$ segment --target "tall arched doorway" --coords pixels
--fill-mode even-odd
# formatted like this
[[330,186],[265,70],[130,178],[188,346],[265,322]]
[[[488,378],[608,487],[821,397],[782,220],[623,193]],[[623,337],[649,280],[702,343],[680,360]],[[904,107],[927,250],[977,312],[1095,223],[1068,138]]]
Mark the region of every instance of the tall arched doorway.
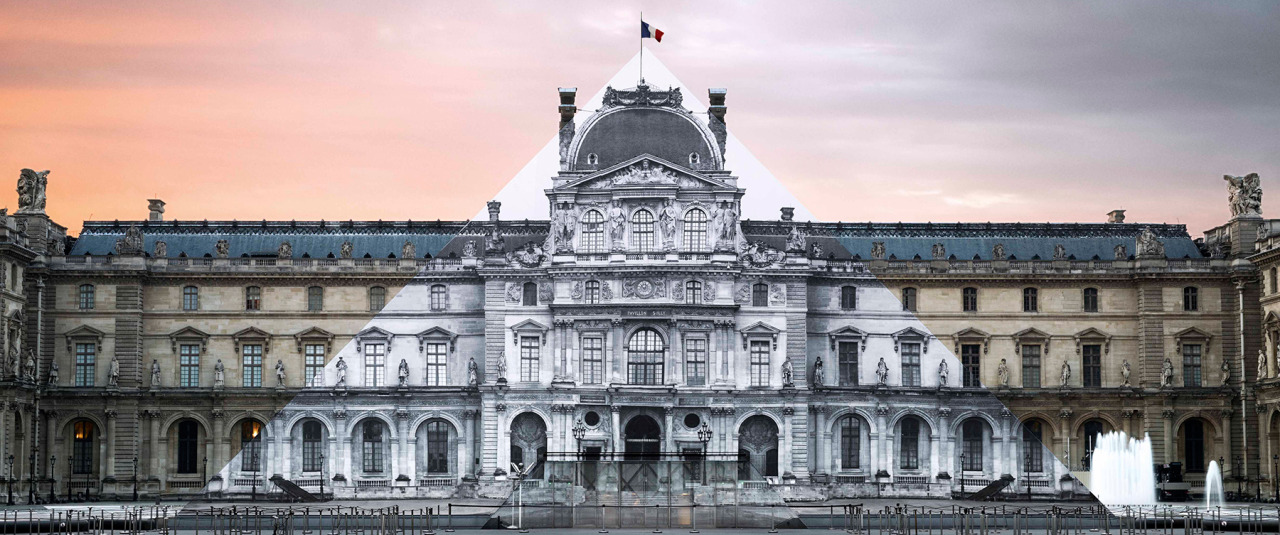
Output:
[[638,492],[657,490],[658,479],[657,464],[661,450],[661,429],[656,421],[648,416],[641,415],[633,418],[626,424],[624,431],[623,489]]
[[744,421],[739,430],[738,479],[742,481],[762,480],[766,477],[776,477],[778,473],[778,428],[771,418],[758,414]]
[[547,450],[546,424],[537,414],[525,412],[519,415],[512,422],[510,433],[510,462],[526,470],[531,465],[536,467],[529,474],[529,479],[542,479]]

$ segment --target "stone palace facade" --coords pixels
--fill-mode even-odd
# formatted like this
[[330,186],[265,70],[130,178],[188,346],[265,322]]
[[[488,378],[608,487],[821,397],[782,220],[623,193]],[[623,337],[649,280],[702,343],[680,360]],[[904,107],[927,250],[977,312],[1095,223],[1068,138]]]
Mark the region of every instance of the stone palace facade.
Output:
[[1152,436],[1157,461],[1183,463],[1193,481],[1211,459],[1225,458],[1227,476],[1270,481],[1276,431],[1257,435],[1259,414],[1271,421],[1277,400],[1259,404],[1255,387],[1275,383],[1277,333],[1276,278],[1250,261],[1278,263],[1276,253],[1255,253],[1255,237],[1276,226],[1261,219],[1257,178],[1231,181],[1233,218],[1195,241],[1181,225],[1129,223],[1118,210],[1104,223],[1049,224],[815,223],[794,221],[788,208],[772,221],[740,220],[743,190],[725,163],[725,90],[712,88],[705,116],[684,108],[679,90],[608,89],[602,108],[577,123],[574,89],[560,89],[560,172],[547,181],[549,221],[503,221],[498,203],[491,203],[487,222],[165,221],[163,201],[151,200],[149,220],[86,222],[76,239],[44,213],[47,172],[22,171],[19,210],[0,220],[0,299],[3,303],[0,472],[18,496],[144,496],[266,493],[273,477],[343,496],[500,496],[513,465],[534,467],[529,482],[543,479],[540,460],[578,451],[585,459],[732,456],[738,484],[784,488],[788,497],[945,496],[1012,478],[1006,491],[1053,497],[1083,491],[1068,472],[1086,467],[1094,434],[1112,430]]

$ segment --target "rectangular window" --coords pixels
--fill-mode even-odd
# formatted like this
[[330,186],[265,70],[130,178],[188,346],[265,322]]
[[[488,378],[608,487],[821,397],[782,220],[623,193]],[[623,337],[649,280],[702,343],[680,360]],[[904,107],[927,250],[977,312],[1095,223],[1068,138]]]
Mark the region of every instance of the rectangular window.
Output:
[[1042,443],[1042,428],[1040,422],[1030,422],[1023,427],[1023,446],[1025,450],[1025,468],[1028,473],[1039,473],[1043,472],[1043,455],[1044,449]]
[[902,385],[916,387],[921,386],[921,343],[908,342],[901,344],[902,365]]
[[1102,346],[1097,344],[1088,344],[1081,347],[1083,375],[1082,373],[1082,383],[1085,388],[1097,388],[1101,387],[1101,360]]
[[305,385],[308,387],[323,386],[324,380],[323,374],[324,370],[326,357],[324,344],[307,344],[304,349],[305,357]]
[[970,287],[962,289],[962,310],[965,312],[977,312],[977,289]]
[[184,311],[194,311],[199,310],[199,289],[194,286],[188,286],[183,288],[182,305]]
[[919,421],[913,418],[904,418],[900,424],[901,432],[899,463],[901,469],[913,470],[918,469],[920,465],[919,452]]
[[180,358],[180,372],[179,383],[180,387],[189,388],[200,387],[200,372],[199,368],[200,360],[200,350],[201,346],[197,344],[184,344],[180,346],[179,356]]
[[1084,311],[1093,313],[1099,311],[1099,299],[1098,290],[1094,288],[1086,288],[1083,292],[1083,299]]
[[909,311],[913,312],[917,311],[917,288],[902,288],[902,305],[903,311]]
[[756,340],[750,342],[750,382],[751,386],[768,386],[770,378],[770,352],[769,348],[770,342]]
[[1184,386],[1191,387],[1198,387],[1202,385],[1202,346],[1199,344],[1185,344],[1182,346],[1183,358],[1183,374]]
[[364,386],[369,386],[376,387],[385,385],[386,347],[384,343],[370,343],[364,345],[365,369]]
[[767,284],[761,283],[753,284],[752,291],[752,305],[759,307],[768,307],[768,297],[769,289]]
[[449,472],[448,454],[449,448],[449,429],[443,422],[433,422],[428,424],[427,429],[427,472],[431,474],[445,474]]
[[684,341],[685,348],[686,370],[686,384],[692,386],[702,386],[706,384],[707,359],[707,339],[703,338],[686,338]]
[[596,336],[582,338],[582,378],[584,384],[598,384],[602,383],[603,370],[603,338]]
[[840,386],[855,386],[859,384],[859,371],[858,367],[859,347],[859,342],[855,341],[843,341],[838,343],[838,373]]
[[961,354],[963,373],[962,372],[963,387],[968,388],[976,388],[981,387],[980,364],[981,346],[978,344],[965,344],[961,346]]
[[426,361],[425,384],[428,386],[443,386],[447,385],[447,371],[446,367],[447,357],[447,345],[444,343],[427,343],[424,348]]
[[324,295],[322,287],[312,286],[307,289],[307,310],[310,312],[318,312],[323,310],[323,297]]
[[1183,291],[1183,303],[1184,311],[1198,311],[1198,288],[1194,287],[1186,287]]
[[384,287],[376,286],[369,289],[369,303],[370,311],[375,312],[379,312],[384,308],[386,300],[386,290]]
[[311,426],[309,422],[303,429],[303,463],[302,468],[303,472],[320,472],[322,468],[320,457],[322,450],[322,435],[318,422]]
[[1038,290],[1034,288],[1027,288],[1023,290],[1023,304],[1024,312],[1038,312]]
[[75,386],[89,387],[94,386],[95,380],[96,343],[78,343],[75,346],[76,352]]
[[90,284],[84,284],[79,287],[79,308],[83,310],[90,310],[95,308],[96,293],[94,285]]
[[975,433],[971,433],[975,429],[965,429],[962,446],[963,458],[962,471],[977,472],[982,472],[984,461],[983,454],[983,438],[980,429]]
[[1022,345],[1022,386],[1025,388],[1039,388],[1041,385],[1041,346],[1037,345]]
[[857,297],[856,287],[852,286],[845,286],[841,288],[841,296],[840,305],[842,310],[855,310],[857,302],[856,295]]
[[533,336],[522,336],[520,339],[520,380],[523,382],[537,382],[540,378],[540,341],[539,337]]
[[364,425],[362,441],[362,468],[367,473],[380,473],[384,471],[383,452],[383,437],[382,426],[379,422],[367,421]]
[[854,417],[844,417],[840,422],[840,462],[842,470],[855,470],[860,468],[860,420]]
[[260,310],[261,304],[261,288],[256,286],[251,286],[246,288],[245,293],[245,310],[252,311]]
[[242,379],[242,385],[245,387],[260,387],[262,383],[262,368],[263,346],[258,344],[247,344],[242,346],[242,359],[243,364]]

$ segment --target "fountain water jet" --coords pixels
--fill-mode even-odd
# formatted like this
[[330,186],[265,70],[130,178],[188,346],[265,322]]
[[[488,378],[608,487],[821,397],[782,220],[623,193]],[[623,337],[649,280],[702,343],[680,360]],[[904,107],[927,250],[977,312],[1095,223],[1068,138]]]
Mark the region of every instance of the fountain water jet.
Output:
[[1210,508],[1224,505],[1225,500],[1222,475],[1221,470],[1216,460],[1210,462],[1206,474],[1204,486],[1205,492],[1205,507]]
[[1091,458],[1089,490],[1105,505],[1156,505],[1156,488],[1152,449],[1149,436],[1144,436],[1141,440],[1133,438],[1122,432],[1109,432],[1098,436]]

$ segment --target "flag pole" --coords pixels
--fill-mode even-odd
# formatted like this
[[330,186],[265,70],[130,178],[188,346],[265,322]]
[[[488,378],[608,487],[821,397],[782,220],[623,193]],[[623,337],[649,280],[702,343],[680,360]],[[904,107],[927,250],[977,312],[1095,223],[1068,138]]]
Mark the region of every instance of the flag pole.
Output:
[[[642,32],[639,41],[640,45],[639,58],[640,56],[639,64],[640,78],[640,82],[643,83],[643,34]],[[643,13],[641,10],[640,15],[640,20],[642,24],[642,29],[644,24],[643,17]]]

